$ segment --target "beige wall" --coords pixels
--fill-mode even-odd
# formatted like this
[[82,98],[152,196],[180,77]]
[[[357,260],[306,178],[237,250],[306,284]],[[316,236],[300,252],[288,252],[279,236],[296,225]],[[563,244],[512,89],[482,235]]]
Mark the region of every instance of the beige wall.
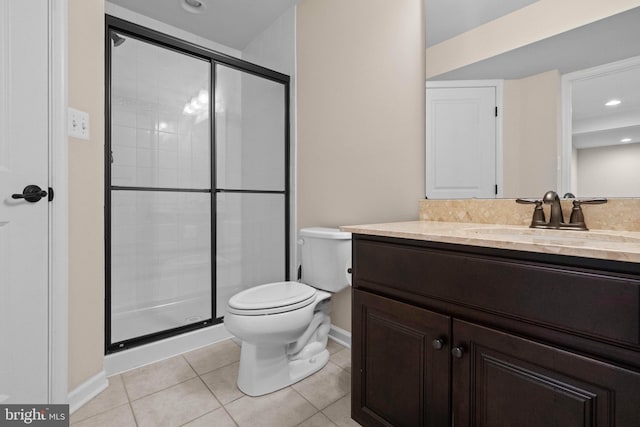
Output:
[[69,138],[69,390],[72,390],[102,370],[104,354],[104,272],[103,193],[104,109],[104,50],[103,46],[104,10],[103,0],[68,0],[68,27],[69,50],[68,65],[69,106],[90,113],[90,141]]
[[426,49],[426,79],[526,45],[619,13],[632,8],[640,6],[640,0],[540,0],[528,6]]
[[558,180],[558,148],[561,143],[560,124],[560,76],[558,70],[553,70],[517,80],[504,80],[503,109],[503,194],[506,198],[526,197],[541,197],[548,190],[557,188]]
[[[422,0],[303,0],[297,7],[297,77],[298,81],[297,214],[298,226],[328,226],[418,219],[418,199],[424,198],[424,44]],[[334,297],[332,322],[341,328],[351,330],[349,290]]]

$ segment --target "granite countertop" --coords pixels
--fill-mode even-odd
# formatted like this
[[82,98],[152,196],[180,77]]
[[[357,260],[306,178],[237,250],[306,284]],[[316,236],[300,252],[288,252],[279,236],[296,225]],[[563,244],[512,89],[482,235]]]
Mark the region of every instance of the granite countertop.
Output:
[[640,232],[604,230],[593,230],[587,231],[532,229],[526,226],[429,221],[417,221],[345,226],[340,230],[361,234],[467,245],[524,251],[640,263]]

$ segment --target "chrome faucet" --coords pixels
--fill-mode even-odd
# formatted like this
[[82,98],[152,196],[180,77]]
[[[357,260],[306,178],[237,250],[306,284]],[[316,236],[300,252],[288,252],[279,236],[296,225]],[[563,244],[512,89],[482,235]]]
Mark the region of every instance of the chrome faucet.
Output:
[[550,204],[550,221],[546,224],[548,228],[560,228],[560,224],[564,224],[564,219],[561,205],[559,195],[555,191],[551,190],[546,192],[542,199],[545,204]]
[[[559,196],[555,191],[550,190],[545,193],[542,200],[528,199],[517,199],[516,202],[523,204],[536,204],[530,228],[558,229],[581,230],[586,231],[587,229],[581,206],[583,204],[600,204],[607,203],[607,199],[601,198],[583,200],[573,199],[573,207],[569,223],[565,223]],[[544,212],[542,207],[543,203],[550,205],[550,219],[546,223]],[[572,194],[568,193],[567,196]]]

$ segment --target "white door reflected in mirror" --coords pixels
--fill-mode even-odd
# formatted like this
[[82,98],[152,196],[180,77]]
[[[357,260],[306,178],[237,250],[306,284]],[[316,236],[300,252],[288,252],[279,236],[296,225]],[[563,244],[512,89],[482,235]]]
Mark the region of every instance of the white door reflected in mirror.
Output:
[[496,166],[496,154],[497,118],[498,104],[497,99],[498,83],[482,82],[428,82],[426,92],[426,197],[430,199],[489,198],[495,198],[498,194],[498,186]]

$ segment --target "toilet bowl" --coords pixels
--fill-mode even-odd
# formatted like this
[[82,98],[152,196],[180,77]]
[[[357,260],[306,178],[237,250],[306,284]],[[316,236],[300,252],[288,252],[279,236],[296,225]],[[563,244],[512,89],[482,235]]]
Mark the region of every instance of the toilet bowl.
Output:
[[257,396],[269,393],[288,386],[314,373],[326,365],[329,355],[326,346],[331,323],[329,314],[331,292],[336,292],[350,285],[351,234],[334,229],[316,227],[300,229],[298,242],[301,246],[302,264],[301,282],[288,281],[264,284],[247,289],[231,297],[228,303],[224,322],[227,329],[242,341],[240,364],[237,384],[241,391],[250,396]]

